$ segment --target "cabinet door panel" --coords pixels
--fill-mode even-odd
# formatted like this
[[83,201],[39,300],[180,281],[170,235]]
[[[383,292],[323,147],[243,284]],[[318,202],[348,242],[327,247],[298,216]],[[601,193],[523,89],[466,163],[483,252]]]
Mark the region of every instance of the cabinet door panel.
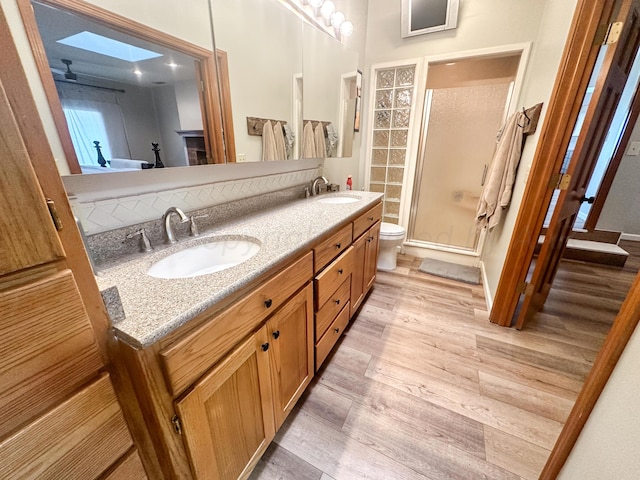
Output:
[[191,460],[194,473],[197,478],[216,479],[235,479],[253,466],[275,435],[273,416],[273,405],[270,378],[269,353],[261,347],[268,344],[265,326],[238,347],[196,385],[183,399],[175,403],[182,422],[183,432]]
[[0,386],[0,437],[61,401],[79,387],[92,378],[103,365],[89,320],[71,271],[67,270],[52,276],[0,292]]
[[309,284],[269,320],[267,326],[272,347],[271,354],[271,370],[273,378],[274,411],[277,431],[313,377],[313,303],[312,286]]
[[366,263],[366,250],[368,237],[367,235],[363,235],[354,242],[353,246],[354,250],[352,255],[353,259],[352,266],[353,264],[351,280],[351,306],[350,317],[352,317],[364,298],[365,290],[365,282],[364,271]]
[[380,222],[379,222],[371,228],[366,234],[367,238],[367,246],[364,273],[365,295],[373,285],[376,277],[378,252],[379,244]]
[[0,84],[0,157],[2,161],[0,172],[0,203],[4,206],[0,221],[0,275],[21,270],[25,268],[50,262],[63,257],[64,252],[31,163],[2,84]]

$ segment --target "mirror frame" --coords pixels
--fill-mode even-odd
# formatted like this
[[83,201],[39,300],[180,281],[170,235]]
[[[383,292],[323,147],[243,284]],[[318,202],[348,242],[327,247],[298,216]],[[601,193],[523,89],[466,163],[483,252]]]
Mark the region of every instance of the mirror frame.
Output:
[[[202,82],[203,88],[199,91],[203,122],[203,132],[208,163],[225,163],[225,151],[223,135],[223,114],[220,102],[217,65],[214,52],[163,32],[159,31],[103,8],[78,0],[36,0],[40,3],[64,10],[120,32],[175,50],[195,58],[197,80]],[[68,127],[54,81],[30,0],[17,0],[18,6],[45,93],[71,174],[82,174],[72,142]]]

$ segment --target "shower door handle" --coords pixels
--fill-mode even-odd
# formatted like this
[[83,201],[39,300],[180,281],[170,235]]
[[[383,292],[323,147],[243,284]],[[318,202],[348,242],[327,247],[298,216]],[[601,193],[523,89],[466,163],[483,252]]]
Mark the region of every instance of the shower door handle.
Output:
[[488,165],[486,163],[484,166],[481,182],[480,186],[484,186],[488,169]]

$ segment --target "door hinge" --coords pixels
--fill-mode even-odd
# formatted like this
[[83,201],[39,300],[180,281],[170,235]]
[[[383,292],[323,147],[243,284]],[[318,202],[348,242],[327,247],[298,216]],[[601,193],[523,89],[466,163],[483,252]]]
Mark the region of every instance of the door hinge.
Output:
[[518,283],[517,288],[517,292],[522,295],[529,294],[533,292],[533,285],[532,285],[525,281],[522,281]]
[[571,174],[563,174],[557,173],[552,176],[549,184],[549,188],[552,189],[567,190],[569,186],[571,179]]
[[180,419],[177,415],[174,415],[171,420],[174,430],[177,434],[182,435],[182,423]]
[[601,25],[598,29],[595,36],[594,45],[610,45],[615,43],[619,40],[624,24],[623,22],[615,22],[607,25]]
[[46,201],[47,206],[52,219],[56,229],[58,231],[62,230],[62,222],[57,212],[56,205],[55,207],[55,202],[51,199],[47,198]]
[[205,88],[204,81],[201,80],[200,83],[201,92],[203,93],[205,92]]

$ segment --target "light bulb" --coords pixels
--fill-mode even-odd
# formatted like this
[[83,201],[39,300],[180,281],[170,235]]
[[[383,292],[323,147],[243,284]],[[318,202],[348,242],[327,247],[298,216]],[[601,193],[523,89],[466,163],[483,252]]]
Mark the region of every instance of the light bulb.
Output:
[[340,32],[342,36],[347,37],[351,36],[353,32],[353,25],[350,21],[346,21],[340,25]]
[[344,23],[345,19],[345,17],[343,13],[339,11],[335,11],[331,17],[331,25],[335,28],[339,29],[342,24]]
[[321,9],[320,9],[322,17],[326,20],[330,19],[335,10],[335,5],[332,0],[326,0],[322,5]]
[[324,0],[309,0],[309,4],[314,8],[318,8],[322,5]]

